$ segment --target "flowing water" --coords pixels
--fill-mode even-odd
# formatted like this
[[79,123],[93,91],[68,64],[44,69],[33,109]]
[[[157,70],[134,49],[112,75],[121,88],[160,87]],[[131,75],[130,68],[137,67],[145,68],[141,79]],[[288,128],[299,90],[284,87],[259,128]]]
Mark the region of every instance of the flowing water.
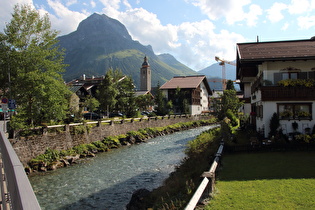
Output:
[[169,175],[185,156],[184,152],[187,142],[193,139],[203,131],[210,129],[212,126],[205,126],[151,139],[146,143],[130,146],[126,146],[103,153],[98,153],[96,157],[85,160],[79,164],[64,168],[41,175],[29,177],[35,193],[42,209],[44,210],[63,209],[76,210],[101,209],[118,210],[125,209],[126,204],[128,203],[134,191],[141,188],[145,188],[151,190],[160,186]]

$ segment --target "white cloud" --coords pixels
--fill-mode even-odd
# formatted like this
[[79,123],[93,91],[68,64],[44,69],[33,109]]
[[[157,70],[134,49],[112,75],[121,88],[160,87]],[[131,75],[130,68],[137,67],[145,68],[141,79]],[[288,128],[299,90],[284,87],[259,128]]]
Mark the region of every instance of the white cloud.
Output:
[[[129,8],[127,3],[127,10],[123,11],[119,11],[120,5],[118,1],[110,1],[102,0],[104,5],[103,12],[107,15],[115,19],[117,19],[124,24],[133,38],[133,39],[138,40],[145,45],[151,45],[155,53],[169,53],[175,56],[180,61],[192,68],[199,70],[215,62],[214,57],[218,55],[230,60],[235,60],[235,48],[236,42],[242,42],[246,40],[241,35],[223,30],[216,34],[215,31],[215,25],[209,20],[204,20],[197,22],[185,22],[179,25],[162,25],[156,14],[150,12],[142,8]],[[262,13],[260,7],[256,5],[251,5],[250,12],[244,15],[243,19],[248,21],[248,25],[255,25],[258,15]]]
[[125,5],[127,8],[128,9],[132,9],[132,7],[129,3],[128,0],[123,0],[124,7]]
[[232,61],[235,60],[236,48],[236,43],[240,43],[246,41],[244,37],[242,35],[232,32],[230,32],[226,30],[221,30],[219,34],[214,34],[214,35],[211,39],[212,42],[211,47],[211,51],[213,51],[212,56],[214,60],[214,56],[218,56],[223,59]]
[[94,0],[92,0],[90,3],[92,8],[95,8],[96,6],[96,4]]
[[[192,0],[193,5],[199,7],[203,14],[205,14],[212,20],[216,20],[220,18],[224,17],[227,23],[231,25],[237,22],[244,21],[245,19],[248,25],[248,26],[252,26],[256,25],[256,21],[258,18],[258,16],[262,14],[262,10],[259,5],[249,4],[252,2],[249,0],[236,1],[234,0],[218,0],[214,1],[204,0]],[[249,6],[249,11],[248,13],[244,12],[243,8],[246,6]]]
[[228,59],[233,60],[235,59],[235,46],[236,42],[242,42],[246,40],[241,35],[222,30],[219,34],[214,33],[215,26],[211,21],[205,20],[198,22],[185,22],[177,26],[168,24],[169,25],[162,25],[156,15],[147,11],[142,8],[137,8],[123,12],[115,12],[116,18],[122,22],[127,28],[133,38],[133,39],[140,40],[142,44],[146,45],[150,44],[156,53],[170,53],[175,56],[178,60],[195,69],[201,69],[214,62],[214,57],[218,54]]
[[66,6],[70,6],[74,4],[78,3],[77,0],[69,0],[66,2]]
[[302,16],[297,19],[299,27],[302,29],[308,29],[315,26],[315,16]]
[[[69,9],[60,2],[58,1],[48,0],[47,2],[54,12],[54,14],[49,13],[49,17],[52,24],[52,28],[58,29],[61,33],[60,35],[68,34],[69,33],[75,31],[79,23],[89,15],[87,14],[78,12],[69,10]],[[47,11],[43,9],[38,10],[42,13],[47,13]]]
[[134,39],[141,40],[141,43],[145,45],[152,45],[156,52],[160,52],[171,49],[178,45],[177,42],[176,26],[170,25],[163,26],[155,14],[151,13],[146,10],[142,8],[135,8],[137,9],[132,9],[125,12],[115,12],[116,18],[124,24]]
[[[281,3],[277,2],[273,4],[271,8],[267,10],[267,18],[273,23],[279,22],[287,17],[283,16],[286,11],[291,17],[289,18],[294,18],[296,21],[300,29],[305,30],[306,30],[314,26],[315,26],[315,16],[310,16],[310,15],[315,8],[315,0],[290,0],[292,1],[288,4]],[[287,21],[281,28],[282,32],[283,31],[287,30],[289,26],[290,25]],[[297,16],[301,14],[305,14],[302,16]]]
[[284,14],[283,16],[282,11],[288,8],[288,6],[286,4],[282,3],[275,2],[270,9],[267,10],[267,17],[270,21],[274,23],[275,22],[277,22],[283,19],[284,18]]
[[257,4],[254,4],[250,5],[250,11],[245,15],[248,27],[249,26],[256,26],[258,20],[258,16],[263,14],[263,11],[260,6],[256,5]]
[[106,9],[105,10],[109,8],[116,9],[114,10],[119,10],[120,6],[120,0],[100,0],[100,1],[104,6],[105,8],[102,10]]
[[308,11],[310,8],[310,2],[307,0],[291,0],[291,4],[288,6],[288,10],[290,14],[303,14],[303,13]]
[[14,5],[19,4],[26,4],[33,5],[32,2],[32,0],[9,0],[11,1],[5,0],[1,0],[0,13],[0,26],[1,30],[4,29],[6,24],[11,21]]

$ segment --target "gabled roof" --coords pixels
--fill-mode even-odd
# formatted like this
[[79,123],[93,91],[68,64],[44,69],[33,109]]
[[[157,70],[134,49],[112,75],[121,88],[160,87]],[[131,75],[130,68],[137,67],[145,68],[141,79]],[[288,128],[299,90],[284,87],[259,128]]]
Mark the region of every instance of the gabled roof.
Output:
[[150,91],[146,90],[147,91],[136,91],[135,94],[136,97],[142,95],[146,95],[149,94],[152,98],[153,96]]
[[160,89],[177,89],[178,87],[182,89],[193,89],[197,88],[204,80],[204,83],[209,92],[209,94],[211,94],[211,90],[208,82],[205,75],[198,75],[196,76],[178,76],[174,77],[170,80],[161,86]]
[[315,40],[310,39],[308,40],[300,40],[286,41],[264,42],[242,43],[237,43],[237,54],[238,60],[243,61],[255,61],[278,60],[290,60],[311,59],[315,59]]
[[74,93],[75,93],[84,85],[71,85],[70,87],[69,85],[69,90]]

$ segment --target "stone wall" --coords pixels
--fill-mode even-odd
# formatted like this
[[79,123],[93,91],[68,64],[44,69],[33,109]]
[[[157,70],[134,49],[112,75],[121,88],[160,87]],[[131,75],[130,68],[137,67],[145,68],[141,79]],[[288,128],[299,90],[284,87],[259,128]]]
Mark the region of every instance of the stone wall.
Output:
[[[45,152],[47,148],[58,150],[66,150],[78,145],[102,140],[104,137],[125,134],[129,131],[137,131],[138,129],[150,127],[161,127],[181,122],[187,122],[205,119],[209,119],[209,116],[190,116],[186,117],[170,116],[171,117],[157,118],[152,118],[140,120],[127,120],[114,122],[113,120],[106,124],[100,122],[92,124],[84,124],[85,127],[89,127],[89,132],[85,129],[83,133],[79,134],[73,134],[72,130],[74,126],[79,126],[77,125],[66,125],[56,128],[46,128],[42,129],[42,135],[40,135],[10,139],[12,145],[15,151],[23,165],[26,166],[31,159]],[[51,131],[55,129],[55,132]]]

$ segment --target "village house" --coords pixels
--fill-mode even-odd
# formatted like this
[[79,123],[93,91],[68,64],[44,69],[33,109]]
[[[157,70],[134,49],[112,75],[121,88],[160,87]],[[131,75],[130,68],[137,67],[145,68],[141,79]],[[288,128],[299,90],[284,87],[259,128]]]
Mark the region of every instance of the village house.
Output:
[[73,80],[66,84],[70,87],[70,90],[78,95],[81,101],[83,101],[88,97],[95,97],[98,86],[100,85],[104,78],[104,76],[100,77],[93,77],[95,76],[89,77],[85,77],[87,76],[83,74],[81,77],[81,78]]
[[[71,91],[79,97],[81,106],[85,101],[88,97],[96,97],[96,93],[99,86],[102,82],[104,80],[104,76],[98,77],[87,77],[83,74],[79,79],[76,79],[67,83],[69,87],[70,91]],[[150,65],[146,56],[145,55],[142,65],[140,69],[140,86],[139,90],[135,91],[135,95],[136,97],[142,95],[149,95],[153,100],[153,96],[150,91],[151,91],[151,70]],[[153,107],[149,106],[148,110],[152,111]],[[125,77],[124,75],[119,81],[123,80]]]
[[196,76],[178,76],[174,77],[160,87],[167,99],[168,100],[176,100],[175,95],[177,88],[186,93],[186,98],[188,99],[189,109],[190,114],[194,115],[209,112],[209,100],[212,93],[208,82],[206,76],[202,75]]
[[315,104],[315,89],[314,85],[315,73],[315,40],[311,39],[307,40],[281,41],[267,42],[237,43],[237,77],[241,82],[240,86],[244,93],[244,103],[243,112],[250,115],[251,123],[255,126],[257,131],[267,137],[270,131],[269,127],[271,118],[274,113],[278,114],[280,121],[280,127],[285,135],[289,135],[295,132],[306,133],[313,129],[314,124]]

